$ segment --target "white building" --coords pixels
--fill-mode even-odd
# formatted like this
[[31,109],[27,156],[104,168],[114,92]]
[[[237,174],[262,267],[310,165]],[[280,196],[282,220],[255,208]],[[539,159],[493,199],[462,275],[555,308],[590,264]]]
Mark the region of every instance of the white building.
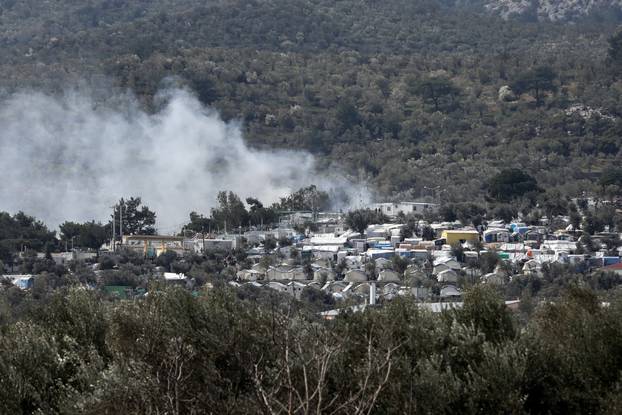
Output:
[[363,270],[359,270],[353,269],[355,270],[349,270],[345,275],[344,281],[349,282],[364,282],[368,279],[366,274]]
[[400,278],[398,274],[394,271],[392,270],[386,269],[381,271],[380,271],[378,279],[379,282],[400,282]]
[[189,249],[185,246],[183,237],[160,235],[123,235],[122,244],[118,245],[140,253],[147,257],[156,257],[165,252],[166,251],[173,251],[180,255],[181,255]]
[[442,271],[437,275],[437,279],[439,282],[450,283],[456,283],[458,279],[458,275],[455,271],[451,269],[447,269],[447,270]]
[[372,204],[371,208],[384,214],[392,218],[396,217],[401,212],[406,215],[410,213],[415,214],[423,214],[427,212],[435,213],[439,210],[439,205],[434,203],[416,202],[398,202],[392,203],[376,203]]
[[293,268],[285,266],[276,266],[268,268],[266,275],[267,279],[272,280],[306,280],[307,276],[306,275],[301,267],[297,267]]

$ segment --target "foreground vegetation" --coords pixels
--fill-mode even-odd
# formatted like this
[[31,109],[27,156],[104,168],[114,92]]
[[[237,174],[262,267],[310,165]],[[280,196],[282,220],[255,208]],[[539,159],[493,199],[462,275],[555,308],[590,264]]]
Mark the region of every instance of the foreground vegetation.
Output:
[[137,301],[104,302],[96,293],[72,287],[38,299],[23,293],[25,304],[16,315],[5,290],[0,298],[0,412],[5,413],[86,413],[99,414],[128,413],[457,413],[618,413],[620,409],[622,302],[619,298],[603,308],[592,293],[574,286],[559,302],[540,305],[526,323],[520,323],[522,314],[511,314],[491,289],[476,287],[466,295],[464,309],[435,315],[420,311],[412,301],[400,300],[381,308],[343,315],[333,321],[322,321],[292,300],[272,294],[261,301],[249,301],[222,286],[193,296],[184,289],[159,289],[154,286],[147,297]]

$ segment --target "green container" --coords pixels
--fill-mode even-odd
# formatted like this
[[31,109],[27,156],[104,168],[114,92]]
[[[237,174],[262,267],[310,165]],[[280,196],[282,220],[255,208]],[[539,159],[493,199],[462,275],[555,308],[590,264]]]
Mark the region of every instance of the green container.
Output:
[[121,299],[127,299],[127,290],[132,288],[131,287],[125,286],[106,286],[105,285],[104,290],[108,295]]

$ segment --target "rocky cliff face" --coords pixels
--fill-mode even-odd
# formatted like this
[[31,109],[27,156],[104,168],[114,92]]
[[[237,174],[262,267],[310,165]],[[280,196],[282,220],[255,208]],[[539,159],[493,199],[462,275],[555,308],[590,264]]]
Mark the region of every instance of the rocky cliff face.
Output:
[[485,8],[490,11],[499,14],[505,19],[516,18],[543,21],[572,21],[591,16],[597,13],[609,17],[613,17],[617,18],[622,15],[622,0],[491,0],[485,3]]

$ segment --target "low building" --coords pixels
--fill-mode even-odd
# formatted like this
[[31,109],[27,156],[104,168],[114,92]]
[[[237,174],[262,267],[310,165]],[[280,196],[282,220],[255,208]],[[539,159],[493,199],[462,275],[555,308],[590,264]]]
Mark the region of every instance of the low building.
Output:
[[[428,302],[417,303],[417,307],[428,310],[434,313],[439,313],[444,311],[456,309],[460,309],[463,307],[464,303],[457,301],[451,301],[447,302],[426,303]],[[504,301],[507,308],[512,311],[518,311],[519,309],[520,300],[512,300],[508,301]]]
[[270,288],[276,291],[280,292],[285,293],[289,292],[289,289],[287,285],[276,281],[269,281],[265,286],[265,287]]
[[478,231],[474,230],[468,230],[465,229],[461,230],[445,230],[442,232],[441,239],[444,239],[447,245],[461,244],[465,242],[476,242],[480,240],[480,235]]
[[382,288],[381,293],[385,296],[390,294],[395,295],[399,294],[399,292],[401,288],[399,284],[392,282],[385,284]]
[[330,293],[339,293],[346,289],[349,285],[349,283],[345,281],[328,281],[321,289],[324,291]]
[[236,237],[231,239],[206,239],[203,245],[203,241],[201,241],[203,248],[204,252],[228,252],[234,250],[238,246]]
[[522,270],[523,274],[533,276],[538,276],[538,277],[542,276],[542,265],[537,261],[532,259],[524,263]]
[[[50,254],[53,261],[58,265],[64,265],[71,261],[93,261],[97,256],[96,252],[81,251],[77,250],[72,251],[56,253]],[[37,258],[42,259],[46,257],[46,253],[37,253]]]
[[374,203],[371,207],[372,209],[382,213],[389,217],[394,218],[398,216],[401,213],[405,215],[410,214],[415,214],[436,213],[439,209],[439,205],[434,203],[420,202],[397,202],[393,203],[389,202],[383,203]]
[[494,272],[493,273],[489,273],[482,276],[482,279],[485,283],[490,284],[499,285],[503,285],[505,284],[505,280],[504,276],[498,273]]
[[404,289],[399,293],[402,295],[410,295],[414,297],[415,299],[420,300],[425,300],[430,294],[430,289],[426,287],[409,287],[405,289]]
[[366,304],[359,304],[361,305],[356,305],[345,308],[335,309],[319,313],[321,317],[326,320],[332,320],[336,318],[340,314],[346,312],[363,312],[370,305]]
[[370,249],[368,250],[367,250],[366,254],[370,259],[375,260],[379,258],[382,258],[389,259],[395,255],[395,251],[392,249]]
[[574,253],[577,248],[577,243],[573,241],[563,240],[547,240],[541,243],[541,249],[547,249],[552,250],[556,252],[564,251],[570,253]]
[[452,298],[456,298],[456,299],[462,296],[462,292],[456,287],[452,285],[448,285],[448,286],[443,287],[440,292],[440,297],[448,299],[447,298],[451,299]]
[[135,251],[141,253],[146,257],[152,258],[160,255],[166,251],[173,251],[179,254],[183,254],[186,250],[184,247],[184,238],[182,237],[157,235],[124,235],[121,246]]
[[498,243],[502,242],[506,243],[510,241],[511,236],[509,231],[506,229],[487,229],[483,234],[484,242],[489,243]]
[[385,270],[380,271],[378,278],[379,283],[380,282],[384,282],[388,283],[391,282],[393,283],[400,282],[400,278],[397,272],[387,269],[383,269]]
[[442,271],[437,275],[437,279],[439,282],[450,283],[456,283],[458,279],[458,275],[455,271],[451,269],[447,269],[447,270]]
[[428,279],[424,271],[420,269],[415,266],[411,265],[406,270],[404,274],[405,280],[409,285],[417,285],[422,283]]
[[354,269],[346,272],[345,275],[344,281],[349,282],[364,282],[368,280],[366,273],[362,270]]
[[400,235],[401,229],[405,226],[402,224],[396,224],[389,223],[385,224],[377,224],[369,225],[366,230],[365,233],[368,239],[371,238],[379,238],[382,240],[389,238],[393,235]]
[[30,274],[4,274],[1,279],[7,279],[11,281],[11,283],[21,289],[29,289],[33,287],[34,283],[34,276]]
[[266,275],[268,280],[306,280],[307,277],[302,268],[298,267],[293,268],[284,266],[277,266],[275,267],[270,267],[267,271]]
[[296,281],[293,281],[287,284],[287,292],[295,298],[300,300],[302,292],[306,286],[306,285]]
[[341,248],[339,245],[305,245],[302,249],[303,254],[312,254],[313,258],[320,259],[325,259],[335,261],[338,259],[337,254]]
[[368,282],[363,282],[352,287],[350,291],[351,293],[356,294],[362,296],[368,296],[370,292],[370,283]]
[[622,263],[617,263],[615,264],[609,265],[603,268],[603,270],[608,272],[612,272],[618,275],[622,275]]
[[242,237],[238,235],[224,235],[223,237],[213,238],[212,237],[206,238],[202,238],[199,234],[199,236],[189,239],[184,240],[183,244],[185,249],[196,253],[209,252],[229,252],[241,246],[241,241]]
[[379,270],[390,268],[392,264],[392,261],[383,257],[382,257],[375,259],[376,268]]
[[265,272],[263,272],[256,270],[250,269],[246,269],[248,270],[242,270],[238,271],[236,275],[239,280],[248,281],[257,281],[265,279]]
[[187,279],[187,277],[182,273],[164,272],[163,275],[165,282],[169,284],[174,284],[181,285],[186,283]]
[[326,234],[316,234],[312,236],[309,240],[309,244],[314,245],[322,246],[333,245],[343,247],[348,240],[346,235],[337,236],[333,233],[328,233]]
[[265,239],[270,238],[277,239],[275,231],[267,231],[251,230],[253,231],[248,231],[243,234],[245,238],[249,244],[257,244],[263,242]]
[[336,276],[335,272],[332,269],[328,268],[322,267],[314,270],[313,280],[317,282],[319,282],[334,281]]
[[451,257],[441,257],[435,259],[433,263],[434,267],[434,272],[437,273],[443,271],[447,269],[451,269],[458,272],[461,268],[461,264],[455,259]]

